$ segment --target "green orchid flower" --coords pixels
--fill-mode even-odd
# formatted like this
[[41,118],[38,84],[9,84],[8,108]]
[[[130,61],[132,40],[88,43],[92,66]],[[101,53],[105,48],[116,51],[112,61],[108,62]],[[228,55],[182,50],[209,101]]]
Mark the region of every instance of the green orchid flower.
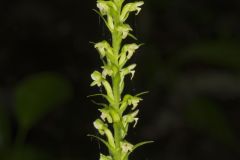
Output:
[[123,126],[126,127],[127,127],[129,123],[133,123],[134,121],[134,128],[136,126],[139,118],[135,117],[138,115],[139,111],[140,110],[137,110],[124,116],[123,117]]
[[93,124],[100,134],[100,135],[105,136],[105,140],[97,136],[89,135],[103,142],[108,149],[109,155],[100,154],[100,160],[128,160],[129,155],[138,147],[145,144],[150,143],[150,141],[138,143],[134,145],[126,140],[130,124],[134,123],[132,127],[136,126],[139,119],[137,116],[139,112],[137,108],[142,98],[138,97],[146,92],[133,96],[129,94],[123,95],[125,84],[125,77],[130,74],[132,80],[135,74],[136,64],[132,64],[126,65],[134,55],[136,51],[141,45],[135,44],[137,43],[124,44],[124,40],[129,37],[136,39],[130,32],[133,30],[130,25],[125,23],[131,12],[136,12],[136,16],[141,11],[141,7],[144,3],[143,1],[139,1],[131,3],[125,3],[125,0],[97,0],[97,7],[99,11],[94,10],[102,19],[108,28],[112,38],[111,43],[105,40],[104,40],[93,45],[98,52],[103,65],[101,66],[102,71],[94,71],[91,75],[92,81],[91,86],[103,87],[104,89],[103,93],[93,95],[90,97],[97,96],[102,96],[106,101],[106,103],[94,103],[102,107],[99,110],[101,114],[99,119],[95,120]]
[[126,37],[128,36],[130,31],[134,31],[133,30],[130,26],[131,25],[125,24],[121,24],[123,25],[119,25],[117,28],[117,30],[120,34],[122,39],[128,38]]
[[103,108],[105,109],[99,109],[100,113],[101,111],[101,116],[100,116],[103,121],[105,121],[105,119],[107,119],[108,123],[112,123],[113,122],[112,118],[110,114],[110,112],[108,108]]
[[136,64],[133,64],[121,70],[121,74],[120,72],[122,78],[129,74],[131,74],[131,78],[132,80],[135,74],[135,70],[134,69],[136,68]]
[[102,84],[103,78],[101,73],[97,71],[95,71],[91,74],[91,78],[93,79],[93,83],[92,81],[91,86],[93,86],[97,85],[99,88]]
[[141,10],[140,6],[141,6],[145,3],[142,1],[138,1],[140,2],[129,3],[125,5],[122,11],[120,18],[121,22],[127,21],[126,20],[128,17],[129,16],[130,12],[132,12],[136,11],[136,15],[138,15]]
[[133,145],[125,140],[126,141],[122,141],[121,144],[121,146],[122,152],[126,154],[127,153],[131,152],[133,149],[134,145]]
[[134,43],[132,44],[128,44],[124,45],[121,51],[119,60],[119,64],[121,67],[124,66],[126,62],[130,59],[131,59],[131,58],[135,52],[135,51],[141,46]]

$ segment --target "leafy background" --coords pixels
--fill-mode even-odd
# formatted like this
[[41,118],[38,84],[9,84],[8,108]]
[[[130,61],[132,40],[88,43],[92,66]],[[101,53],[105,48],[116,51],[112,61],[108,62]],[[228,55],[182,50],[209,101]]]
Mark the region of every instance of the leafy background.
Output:
[[[133,60],[138,66],[135,79],[129,82],[127,92],[136,93],[147,90],[151,91],[144,99],[141,105],[140,121],[137,127],[129,133],[129,139],[134,142],[145,140],[152,140],[156,142],[139,149],[131,159],[146,160],[208,160],[212,159],[225,160],[236,160],[240,158],[239,139],[240,129],[239,124],[240,118],[240,42],[240,1],[234,0],[146,0],[143,11],[139,17],[131,17],[130,21],[140,42],[144,42],[145,46],[140,49]],[[89,133],[96,133],[92,125],[93,120],[99,115],[95,106],[86,96],[99,91],[88,87],[91,81],[90,73],[101,65],[98,55],[89,41],[99,41],[103,39],[109,39],[109,34],[100,19],[92,10],[95,6],[95,0],[60,0],[56,1],[38,0],[27,0],[23,1],[9,0],[0,2],[1,9],[0,46],[0,159],[7,160],[55,160],[97,159],[99,151],[104,151],[103,145],[85,136]]]

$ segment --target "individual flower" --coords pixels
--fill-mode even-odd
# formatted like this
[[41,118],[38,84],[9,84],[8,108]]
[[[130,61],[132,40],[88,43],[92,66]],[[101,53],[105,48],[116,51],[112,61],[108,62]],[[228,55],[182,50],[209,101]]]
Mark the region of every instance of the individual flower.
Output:
[[107,41],[104,40],[104,41],[96,43],[94,47],[97,49],[102,59],[103,58],[108,54],[108,53],[113,54],[112,48]]
[[132,44],[128,44],[124,45],[121,51],[120,57],[119,60],[119,65],[122,66],[128,61],[126,60],[128,60],[132,57],[134,52],[141,46],[139,45],[138,45],[134,43]]
[[129,123],[136,122],[134,123],[134,127],[135,127],[137,123],[139,118],[136,117],[139,112],[139,110],[137,110],[124,116],[123,117],[123,123],[124,127],[127,127]]
[[108,74],[108,76],[112,76],[113,75],[113,71],[112,66],[108,65],[104,66],[102,68],[103,70],[102,75],[105,79]]
[[113,49],[108,42],[104,40],[105,41],[103,41],[96,43],[94,47],[98,50],[99,53],[101,58],[104,58],[106,55],[108,62],[109,60],[112,64],[113,63],[117,60],[117,56],[113,54]]
[[134,146],[135,145],[133,145],[130,143],[126,141],[122,141],[124,142],[120,142],[121,147],[122,151],[122,152],[127,153],[132,151]]
[[91,86],[93,86],[97,85],[99,88],[101,86],[103,79],[102,74],[100,72],[96,71],[94,71],[91,75],[92,80],[93,78],[93,83],[92,81]]
[[101,135],[104,135],[105,133],[106,128],[107,130],[107,125],[99,119],[98,119],[96,120],[95,120],[93,124],[94,124],[94,127],[98,130]]
[[145,3],[142,1],[138,1],[140,2],[129,3],[124,6],[121,14],[120,19],[122,22],[126,21],[126,20],[128,17],[130,12],[132,12],[136,11],[136,15],[138,15],[141,10],[140,6],[141,6]]
[[131,80],[134,76],[135,72],[134,68],[135,70],[136,64],[133,64],[127,67],[122,69],[121,72],[121,77],[123,78],[125,75],[130,74],[131,74]]
[[108,14],[110,9],[109,6],[106,1],[102,0],[98,0],[100,1],[97,1],[97,7],[99,8],[100,12],[103,16],[106,15],[107,15],[107,12]]
[[108,128],[107,124],[105,124],[102,120],[98,119],[96,120],[95,120],[93,124],[96,129],[98,130],[101,135],[104,135],[105,134],[108,139],[109,144],[113,147],[115,147],[115,144],[113,136],[111,132]]
[[142,99],[138,97],[134,96],[132,96],[132,97],[128,99],[128,105],[133,105],[132,110],[133,110],[137,107],[139,103]]
[[125,24],[118,26],[117,31],[120,32],[121,35],[123,40],[124,39],[128,36],[128,35],[131,30],[132,32],[132,28],[129,26],[131,25]]
[[135,51],[135,49],[136,51],[139,47],[140,46],[134,43],[132,44],[127,45],[125,46],[126,48],[127,53],[128,51],[127,58],[130,59]]
[[100,113],[101,111],[101,116],[100,116],[103,121],[105,121],[106,118],[109,123],[110,123],[114,122],[112,120],[112,118],[110,114],[109,109],[105,108],[103,109],[99,109]]

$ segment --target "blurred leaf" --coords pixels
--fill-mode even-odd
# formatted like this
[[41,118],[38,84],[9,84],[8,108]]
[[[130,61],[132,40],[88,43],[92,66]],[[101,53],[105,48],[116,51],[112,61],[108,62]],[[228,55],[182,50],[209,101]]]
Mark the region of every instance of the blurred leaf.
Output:
[[2,106],[1,105],[0,103],[0,150],[6,145],[8,145],[10,141],[10,125],[8,117],[6,112]]
[[30,128],[40,119],[44,116],[50,111],[54,110],[54,107],[59,106],[68,100],[69,100],[72,95],[72,87],[69,81],[68,81],[63,77],[57,74],[53,73],[41,73],[39,74],[33,75],[25,79],[17,86],[15,94],[16,101],[16,116],[21,128],[25,128],[23,129],[26,130]]
[[235,69],[239,69],[240,67],[240,47],[238,42],[230,42],[215,41],[211,42],[207,42],[198,44],[195,44],[181,51],[177,56],[172,59],[172,65],[176,67],[177,68],[180,66],[187,64],[187,63],[200,62],[212,65],[222,66],[223,67],[227,67]]
[[236,140],[233,132],[228,122],[227,121],[225,116],[223,112],[219,108],[219,106],[212,102],[204,99],[197,99],[192,102],[188,107],[186,107],[185,117],[188,123],[193,128],[201,132],[203,132],[207,134],[213,138],[225,144],[232,145],[230,146],[235,145]]

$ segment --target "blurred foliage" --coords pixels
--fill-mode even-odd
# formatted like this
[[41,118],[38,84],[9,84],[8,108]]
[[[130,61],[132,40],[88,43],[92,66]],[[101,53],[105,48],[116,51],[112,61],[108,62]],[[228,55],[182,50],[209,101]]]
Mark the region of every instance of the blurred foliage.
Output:
[[210,42],[204,41],[206,42],[194,44],[179,52],[179,54],[172,59],[171,66],[176,66],[174,67],[178,68],[185,65],[189,63],[193,64],[194,63],[201,63],[218,66],[221,67],[225,67],[230,69],[239,70],[240,68],[240,62],[239,64],[240,56],[240,49],[239,42],[237,41],[208,41]]
[[[26,146],[25,142],[28,131],[40,120],[47,114],[52,111],[57,107],[59,107],[71,99],[73,95],[73,89],[71,83],[65,78],[59,74],[55,73],[47,72],[45,73],[40,73],[36,74],[26,77],[19,83],[15,89],[14,100],[15,112],[16,118],[19,124],[17,134],[15,140],[11,140],[11,133],[10,130],[11,126],[9,122],[9,118],[4,110],[4,108],[0,106],[0,158],[7,160],[38,160],[47,159],[47,154],[41,152],[33,146]],[[9,144],[10,140],[13,144],[10,146],[3,146]]]
[[59,75],[51,73],[40,73],[42,74],[33,75],[22,80],[16,88],[15,97],[16,116],[19,123],[20,127],[27,129],[31,128],[40,119],[56,107],[62,104],[68,100],[72,97],[72,93],[73,91],[69,82],[63,77]]
[[188,124],[197,131],[205,134],[210,136],[214,139],[220,141],[220,142],[232,147],[236,146],[236,140],[237,140],[231,127],[231,126],[225,116],[223,110],[220,109],[220,106],[209,100],[203,99],[197,99],[192,101],[189,105],[185,107],[185,117]]
[[25,147],[21,146],[23,147],[15,148],[13,149],[5,152],[3,157],[2,160],[51,160],[50,156],[49,155],[49,154],[42,152],[38,149],[36,149],[32,146],[23,146]]

